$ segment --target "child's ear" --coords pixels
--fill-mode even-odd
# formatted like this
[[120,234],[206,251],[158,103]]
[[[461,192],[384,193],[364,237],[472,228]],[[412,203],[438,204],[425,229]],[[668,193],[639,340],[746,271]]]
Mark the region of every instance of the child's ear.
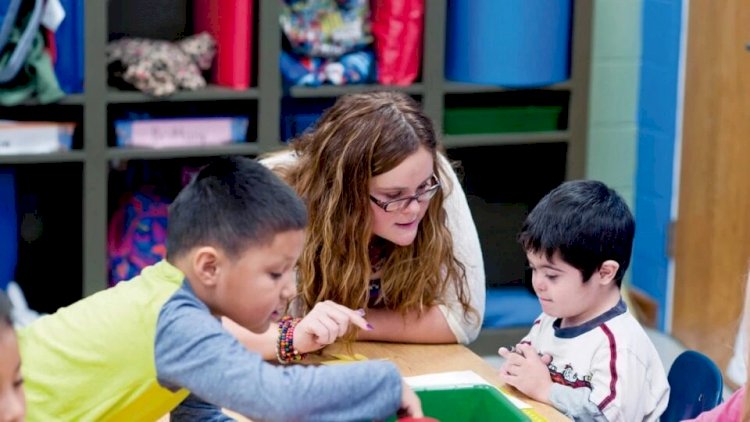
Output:
[[219,251],[215,248],[210,246],[205,246],[199,248],[193,255],[192,265],[195,276],[200,283],[206,286],[213,286],[218,282],[220,267],[219,263],[221,258]]
[[607,284],[613,282],[616,276],[619,269],[619,262],[612,260],[605,260],[600,266],[597,272],[602,284]]

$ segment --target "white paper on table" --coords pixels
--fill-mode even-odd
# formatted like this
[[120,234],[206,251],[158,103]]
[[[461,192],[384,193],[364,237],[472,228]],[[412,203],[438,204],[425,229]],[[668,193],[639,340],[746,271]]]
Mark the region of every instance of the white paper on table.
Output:
[[[428,374],[416,376],[406,377],[404,379],[409,386],[415,389],[422,388],[451,387],[456,387],[478,385],[487,385],[497,388],[475,372],[470,370],[463,371],[454,371]],[[530,405],[507,393],[501,389],[498,389],[507,399],[520,409],[532,408]]]

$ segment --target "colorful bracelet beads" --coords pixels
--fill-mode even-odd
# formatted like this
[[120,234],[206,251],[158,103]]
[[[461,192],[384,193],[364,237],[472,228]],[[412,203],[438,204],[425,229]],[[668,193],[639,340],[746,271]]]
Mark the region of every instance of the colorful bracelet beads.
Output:
[[293,318],[290,316],[284,316],[279,323],[279,334],[277,348],[277,358],[280,363],[289,363],[302,360],[306,355],[305,353],[301,353],[296,349],[294,348],[293,341],[294,329],[301,319],[299,318]]

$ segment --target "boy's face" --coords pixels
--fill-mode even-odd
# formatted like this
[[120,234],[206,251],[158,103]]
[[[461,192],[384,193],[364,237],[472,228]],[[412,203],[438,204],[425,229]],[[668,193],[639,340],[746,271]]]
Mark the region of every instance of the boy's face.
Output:
[[[614,306],[609,299],[612,297],[612,288],[617,289],[616,284],[609,276],[610,267],[597,271],[592,276],[585,284],[581,272],[561,259],[558,253],[554,254],[551,260],[547,259],[546,254],[527,252],[527,258],[532,271],[532,284],[544,312],[552,317],[561,318],[562,327],[577,326],[598,316]],[[603,278],[601,271],[606,272]],[[618,271],[615,266],[614,272]]]
[[23,421],[25,416],[25,411],[26,407],[23,386],[23,380],[20,370],[20,357],[17,338],[13,328],[0,324],[0,422],[17,421]]
[[[431,152],[421,146],[416,152],[408,157],[401,163],[389,171],[372,178],[370,182],[370,195],[382,203],[416,194],[421,191],[432,181],[434,161]],[[430,200],[420,202],[414,199],[405,209],[387,212],[379,206],[371,201],[372,229],[373,234],[400,246],[411,245],[416,237],[419,225],[428,209]]]
[[303,229],[277,233],[270,243],[249,248],[236,260],[227,260],[222,267],[216,289],[215,306],[220,313],[255,333],[263,333],[267,331],[271,322],[280,319],[284,314],[288,301],[296,294],[295,274],[296,264],[304,245],[305,237]]

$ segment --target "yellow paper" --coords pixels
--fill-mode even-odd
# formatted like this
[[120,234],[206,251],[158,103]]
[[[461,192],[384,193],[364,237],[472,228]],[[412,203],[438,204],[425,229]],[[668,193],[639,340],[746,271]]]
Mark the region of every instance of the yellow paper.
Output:
[[365,361],[369,359],[361,354],[347,355],[349,354],[331,354],[330,356],[335,359],[322,362],[321,363],[325,365],[330,365],[350,363],[360,361]]

